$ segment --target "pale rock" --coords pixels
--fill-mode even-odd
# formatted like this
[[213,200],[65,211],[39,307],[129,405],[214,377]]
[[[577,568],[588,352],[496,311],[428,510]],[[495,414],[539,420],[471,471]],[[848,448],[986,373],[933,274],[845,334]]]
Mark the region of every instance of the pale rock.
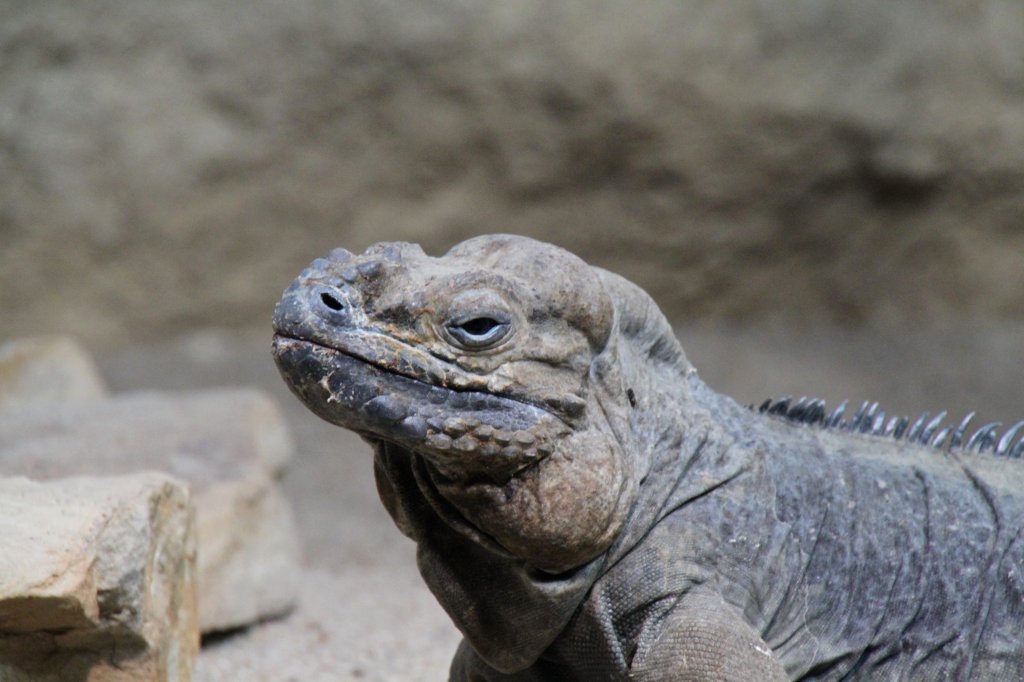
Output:
[[0,411],[34,405],[47,405],[59,402],[100,399],[107,395],[107,387],[91,357],[75,340],[67,337],[32,337],[12,340],[0,345]]
[[287,612],[294,603],[297,588],[293,580],[300,554],[292,513],[276,482],[292,451],[288,431],[274,403],[263,394],[251,389],[226,389],[189,393],[129,393],[91,404],[65,404],[0,413],[0,475],[21,475],[44,480],[78,474],[111,475],[156,468],[188,482],[197,512],[199,617],[203,632],[235,627]]
[[41,483],[21,477],[0,478],[0,680],[7,682],[189,682],[199,646],[195,580],[196,530],[187,486],[163,474],[148,472],[126,476],[76,477]]

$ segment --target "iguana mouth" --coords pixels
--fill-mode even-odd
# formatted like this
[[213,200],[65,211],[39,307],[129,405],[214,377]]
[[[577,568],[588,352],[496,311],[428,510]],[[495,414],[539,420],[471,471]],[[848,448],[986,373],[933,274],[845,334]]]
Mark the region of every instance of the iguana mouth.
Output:
[[506,477],[543,459],[553,450],[555,440],[572,432],[562,420],[539,407],[513,399],[475,390],[459,390],[430,383],[409,370],[371,354],[325,345],[319,342],[278,333],[273,338],[274,355],[279,369],[294,392],[321,418],[371,438],[382,439],[422,454],[448,475]]

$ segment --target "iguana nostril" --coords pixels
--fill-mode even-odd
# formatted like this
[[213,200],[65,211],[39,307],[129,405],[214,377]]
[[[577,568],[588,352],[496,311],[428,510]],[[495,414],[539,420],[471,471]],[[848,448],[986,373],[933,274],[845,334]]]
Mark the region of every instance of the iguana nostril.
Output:
[[328,308],[335,311],[341,311],[344,307],[343,303],[327,292],[323,292],[320,296],[322,303]]

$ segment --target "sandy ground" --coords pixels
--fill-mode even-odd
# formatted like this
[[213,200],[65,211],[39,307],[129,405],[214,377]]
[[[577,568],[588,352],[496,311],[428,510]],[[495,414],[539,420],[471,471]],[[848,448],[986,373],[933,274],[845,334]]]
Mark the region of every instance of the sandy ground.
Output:
[[[351,434],[319,421],[290,396],[277,375],[269,354],[269,334],[210,331],[138,348],[125,348],[99,353],[100,365],[115,391],[145,388],[184,389],[220,385],[254,385],[266,389],[279,402],[292,427],[298,455],[282,483],[297,515],[304,552],[300,605],[288,617],[206,640],[196,671],[196,682],[266,682],[358,680],[443,680],[459,635],[416,574],[413,544],[398,533],[376,498],[368,447]],[[709,385],[744,402],[758,402],[769,395],[810,394],[831,401],[877,399],[890,411],[949,410],[953,417],[978,409],[981,418],[1009,420],[1024,412],[1024,327],[962,328],[928,332],[916,331],[886,337],[824,328],[799,334],[787,329],[739,328],[687,328],[679,331],[689,356]]]

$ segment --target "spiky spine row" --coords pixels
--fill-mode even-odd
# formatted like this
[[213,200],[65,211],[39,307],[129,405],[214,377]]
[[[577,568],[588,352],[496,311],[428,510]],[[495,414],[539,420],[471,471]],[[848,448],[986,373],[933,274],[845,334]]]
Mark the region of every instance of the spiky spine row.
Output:
[[951,424],[942,426],[947,414],[944,410],[929,420],[930,414],[925,412],[912,422],[908,416],[887,416],[886,411],[879,409],[879,402],[864,401],[850,419],[844,418],[849,403],[845,400],[829,413],[824,400],[801,397],[793,403],[791,395],[778,400],[768,399],[755,409],[759,413],[782,417],[790,421],[842,431],[875,435],[923,445],[947,452],[955,449],[967,453],[992,451],[994,455],[1020,458],[1024,452],[1024,435],[1017,437],[1024,427],[1024,420],[1016,422],[999,437],[1000,422],[992,422],[982,426],[967,437],[968,425],[977,413],[971,412],[955,427]]

